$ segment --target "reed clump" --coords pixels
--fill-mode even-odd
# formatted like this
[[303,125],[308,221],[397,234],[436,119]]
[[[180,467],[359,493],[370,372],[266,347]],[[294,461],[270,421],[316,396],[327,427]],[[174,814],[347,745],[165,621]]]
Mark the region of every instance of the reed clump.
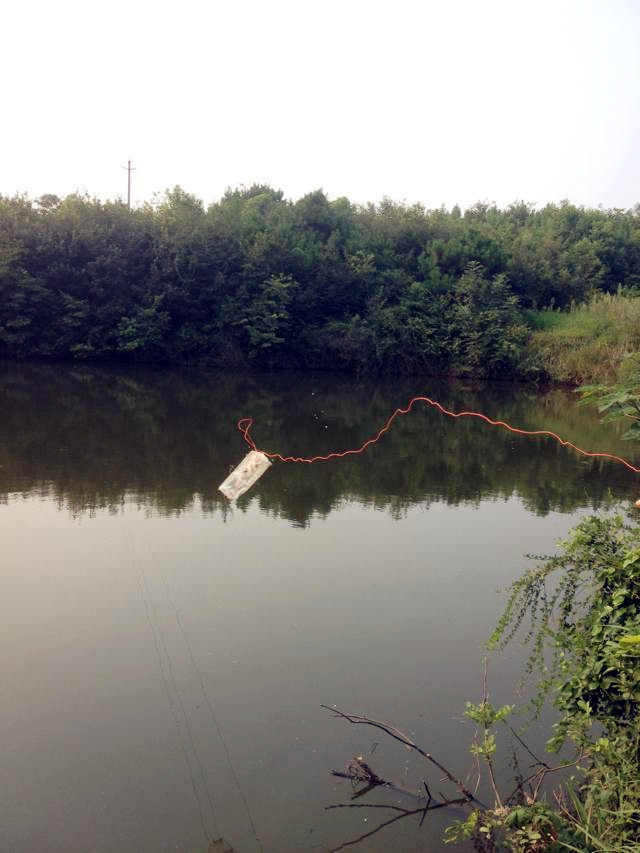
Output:
[[537,312],[529,318],[534,329],[528,342],[530,361],[538,373],[554,382],[580,384],[611,381],[620,378],[626,359],[640,351],[640,296],[619,292],[615,294],[594,294],[587,303],[573,306],[567,311],[548,309]]

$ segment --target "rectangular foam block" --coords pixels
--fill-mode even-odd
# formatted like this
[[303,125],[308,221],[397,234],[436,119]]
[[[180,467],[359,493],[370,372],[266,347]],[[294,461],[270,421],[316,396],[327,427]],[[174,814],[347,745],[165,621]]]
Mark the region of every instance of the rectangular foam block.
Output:
[[240,463],[219,486],[219,490],[231,501],[235,500],[247,491],[262,475],[272,464],[266,455],[257,450],[251,450]]

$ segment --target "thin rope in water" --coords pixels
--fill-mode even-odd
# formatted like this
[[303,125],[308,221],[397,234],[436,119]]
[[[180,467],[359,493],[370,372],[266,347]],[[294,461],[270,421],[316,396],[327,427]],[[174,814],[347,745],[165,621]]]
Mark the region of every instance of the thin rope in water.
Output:
[[[129,531],[125,524],[124,529],[124,537],[130,555],[132,568],[138,587],[151,633],[162,682],[177,732],[180,746],[190,780],[205,841],[208,845],[214,836],[219,836],[216,813],[204,772],[203,766],[195,744],[193,733],[175,677],[168,649],[156,608],[142,564],[139,558]],[[205,811],[196,778],[196,765],[211,809],[211,820],[214,834],[213,836],[205,818]]]
[[640,473],[640,469],[624,458],[607,452],[592,452],[584,449],[570,441],[564,439],[553,431],[544,429],[530,430],[515,427],[503,421],[495,420],[480,412],[472,411],[453,412],[447,409],[438,402],[426,396],[418,395],[410,400],[406,406],[395,410],[375,435],[368,439],[359,447],[342,451],[335,451],[327,454],[308,457],[296,456],[284,456],[279,453],[262,450],[258,448],[251,435],[253,419],[249,417],[241,418],[236,425],[251,449],[260,452],[268,458],[284,462],[311,464],[363,453],[370,446],[378,442],[389,429],[396,417],[410,413],[416,402],[423,402],[434,408],[444,415],[457,419],[466,417],[479,419],[492,426],[500,427],[515,434],[532,437],[541,436],[553,438],[562,446],[571,448],[579,454],[591,458],[601,458],[620,463],[633,472]]
[[[176,622],[185,644],[194,671],[198,679],[202,695],[209,712],[219,739],[223,747],[227,763],[231,773],[237,791],[243,803],[250,827],[260,852],[263,853],[263,847],[254,822],[247,797],[242,787],[231,757],[231,753],[204,682],[203,674],[196,661],[194,651],[165,577],[162,571],[159,560],[148,539],[147,540],[147,548],[156,566],[157,572],[163,585],[166,597],[174,613]],[[210,798],[211,809],[215,816],[214,806]],[[216,834],[220,834],[216,826]],[[207,787],[207,795],[210,795]]]

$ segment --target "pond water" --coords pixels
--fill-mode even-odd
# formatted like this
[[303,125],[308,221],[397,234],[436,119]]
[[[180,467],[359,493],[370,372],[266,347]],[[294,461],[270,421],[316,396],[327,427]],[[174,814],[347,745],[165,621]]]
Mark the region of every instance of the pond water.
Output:
[[[414,394],[427,394],[453,410],[475,409],[523,428],[547,428],[585,448],[629,455],[632,449],[563,391],[541,392],[525,387],[453,384],[425,379],[373,382],[326,374],[237,375],[160,370],[24,364],[0,366],[0,515],[2,526],[0,761],[0,851],[84,851],[207,851],[211,839],[222,837],[237,851],[329,851],[398,814],[384,809],[327,807],[339,805],[420,805],[409,797],[380,789],[353,801],[351,783],[329,775],[361,753],[378,773],[413,791],[423,784],[456,795],[435,773],[378,730],[337,720],[321,703],[387,721],[404,731],[462,778],[474,780],[468,746],[474,730],[463,718],[465,703],[482,697],[484,645],[505,597],[496,592],[527,568],[526,553],[548,553],[584,513],[627,510],[639,491],[637,476],[619,464],[580,456],[548,439],[519,437],[475,420],[453,420],[419,404],[362,456],[313,465],[275,464],[236,505],[229,505],[216,488],[247,450],[235,424],[240,417],[252,416],[257,446],[285,454],[308,455],[359,446]],[[464,813],[446,809],[396,822],[352,849],[440,850],[443,827]],[[510,701],[523,664],[518,645],[488,665],[493,703]]]

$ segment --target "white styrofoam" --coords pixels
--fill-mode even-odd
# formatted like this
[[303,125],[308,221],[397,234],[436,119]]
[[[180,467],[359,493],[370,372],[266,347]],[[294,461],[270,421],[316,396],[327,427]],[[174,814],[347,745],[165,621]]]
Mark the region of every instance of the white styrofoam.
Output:
[[248,490],[272,464],[266,455],[257,450],[251,450],[240,463],[219,486],[219,490],[231,501],[235,500]]

